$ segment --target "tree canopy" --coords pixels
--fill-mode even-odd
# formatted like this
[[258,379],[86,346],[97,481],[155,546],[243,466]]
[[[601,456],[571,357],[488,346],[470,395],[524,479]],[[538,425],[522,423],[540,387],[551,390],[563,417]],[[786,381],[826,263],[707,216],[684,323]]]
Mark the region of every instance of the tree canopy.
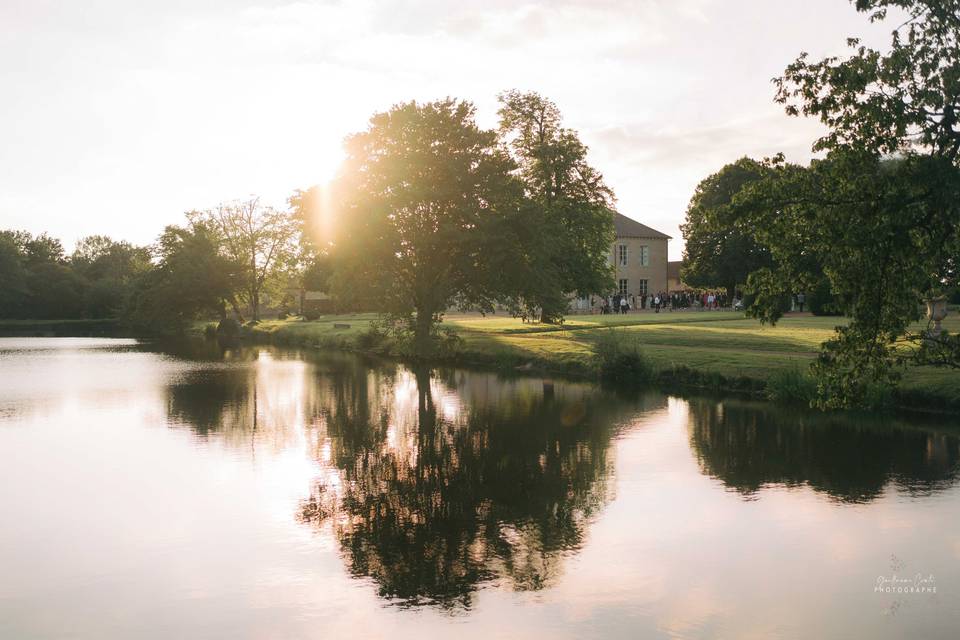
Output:
[[515,162],[527,196],[528,232],[524,237],[525,275],[517,280],[522,285],[514,297],[518,312],[547,321],[558,321],[566,311],[570,295],[606,294],[614,288],[613,277],[608,260],[614,236],[613,218],[614,194],[604,181],[602,175],[587,162],[587,148],[574,130],[564,127],[559,108],[551,101],[533,92],[508,91],[499,95],[499,133]]
[[745,284],[749,275],[760,268],[772,266],[769,249],[758,242],[752,229],[742,227],[738,217],[739,211],[729,206],[743,187],[761,179],[767,171],[762,163],[745,157],[725,166],[719,171],[700,182],[688,206],[685,223],[681,227],[685,245],[681,277],[684,282],[695,287],[723,287],[731,297],[738,287]]
[[367,130],[351,135],[345,143],[346,161],[335,191],[338,210],[336,289],[342,299],[393,314],[413,330],[419,348],[425,346],[436,321],[453,302],[461,299],[488,309],[497,295],[496,278],[485,253],[498,240],[512,244],[510,237],[501,237],[511,217],[519,215],[522,194],[519,183],[511,174],[515,165],[497,143],[496,133],[478,128],[472,103],[448,99],[424,104],[409,102],[372,116]]
[[828,155],[805,168],[786,165],[780,157],[768,161],[766,179],[750,184],[733,199],[742,229],[754,229],[758,241],[770,248],[775,265],[755,272],[748,281],[758,297],[750,311],[764,320],[775,321],[781,312],[776,302],[784,293],[811,286],[819,262],[841,307],[850,317],[849,325],[839,328],[836,337],[826,343],[815,369],[819,375],[820,405],[832,407],[865,403],[870,387],[896,384],[901,365],[908,361],[960,367],[960,338],[908,332],[908,327],[921,316],[921,301],[957,288],[960,259],[960,168],[960,132],[956,118],[960,103],[960,13],[957,1],[909,0],[857,0],[856,7],[874,20],[886,20],[892,7],[905,11],[908,18],[893,30],[890,50],[881,53],[850,39],[851,55],[811,62],[804,53],[776,80],[777,98],[791,115],[817,116],[829,131],[813,145]]
[[142,274],[128,300],[125,315],[129,323],[139,329],[163,334],[180,332],[201,313],[224,315],[224,306],[229,303],[236,309],[235,293],[243,284],[237,280],[241,266],[220,251],[218,235],[201,222],[197,221],[186,227],[169,225],[160,237],[155,249],[157,261],[155,268]]
[[224,203],[213,209],[189,212],[187,216],[192,224],[202,224],[207,231],[216,237],[218,250],[236,269],[236,280],[241,284],[237,295],[251,307],[252,321],[259,321],[262,294],[266,289],[276,292],[291,280],[286,272],[294,266],[298,253],[296,240],[297,228],[290,215],[286,212],[262,205],[258,197],[252,197],[246,200]]
[[26,231],[0,231],[0,317],[42,319],[90,318],[116,318],[133,281],[140,272],[149,267],[149,253],[146,248],[115,241],[105,236],[93,236],[81,239],[73,255],[67,256],[60,241],[45,234],[34,236]]

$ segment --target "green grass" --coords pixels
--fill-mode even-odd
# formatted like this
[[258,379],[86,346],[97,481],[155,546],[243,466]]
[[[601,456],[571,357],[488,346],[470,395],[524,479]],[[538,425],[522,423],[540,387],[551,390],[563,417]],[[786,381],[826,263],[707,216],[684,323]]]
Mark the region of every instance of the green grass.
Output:
[[[685,376],[712,381],[751,381],[761,388],[772,378],[783,381],[806,369],[815,357],[821,343],[832,336],[836,326],[845,322],[843,318],[800,316],[785,317],[775,326],[765,326],[738,313],[689,311],[600,316],[569,316],[562,326],[528,323],[505,316],[448,315],[443,324],[454,329],[463,341],[457,357],[458,361],[510,368],[521,367],[577,375],[595,376],[598,370],[593,347],[614,327],[616,335],[640,346],[645,360],[660,372],[683,371]],[[329,315],[309,322],[296,319],[262,322],[253,330],[256,337],[278,343],[356,349],[358,337],[368,330],[375,314]],[[903,383],[904,397],[927,398],[960,409],[960,372],[925,367],[907,369]],[[951,332],[960,331],[960,314],[951,314],[943,324]],[[349,324],[350,328],[335,328],[333,324]]]

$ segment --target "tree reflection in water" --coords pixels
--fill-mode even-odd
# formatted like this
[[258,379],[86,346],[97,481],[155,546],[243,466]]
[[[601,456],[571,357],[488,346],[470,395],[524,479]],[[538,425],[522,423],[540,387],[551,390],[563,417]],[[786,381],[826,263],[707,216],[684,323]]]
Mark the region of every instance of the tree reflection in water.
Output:
[[769,404],[724,402],[695,399],[689,401],[689,431],[690,443],[704,473],[717,478],[749,499],[754,499],[761,488],[770,485],[806,485],[842,503],[864,503],[876,499],[891,482],[909,496],[929,495],[954,485],[960,473],[960,439],[955,435],[922,430],[891,420],[880,422],[876,419],[799,412]]
[[[167,410],[172,425],[188,425],[202,440],[213,438],[256,455],[264,446],[277,451],[303,447],[322,470],[297,510],[297,519],[334,537],[350,574],[375,582],[381,596],[400,606],[432,605],[454,610],[470,607],[475,590],[488,583],[517,590],[538,590],[556,581],[566,557],[582,548],[591,519],[614,497],[613,438],[641,415],[666,410],[666,397],[656,392],[637,398],[619,397],[589,385],[528,379],[505,380],[492,374],[407,369],[393,363],[372,363],[344,354],[310,354],[255,348],[210,355],[168,385]],[[928,495],[955,484],[960,476],[960,441],[953,433],[866,418],[860,420],[779,408],[769,404],[693,399],[678,401],[670,411],[688,411],[688,441],[702,471],[751,500],[766,486],[808,486],[842,504],[875,500],[891,485],[910,497]],[[671,426],[655,417],[654,429]]]
[[374,579],[381,595],[403,606],[430,604],[448,608],[470,607],[473,592],[484,582],[496,581],[517,590],[540,590],[559,574],[563,557],[581,548],[589,521],[613,496],[611,440],[618,428],[615,412],[627,409],[622,401],[609,402],[588,387],[524,380],[507,383],[485,374],[441,374],[435,378],[423,368],[413,373],[399,370],[392,379],[374,379],[368,374],[331,377],[333,403],[317,417],[323,435],[318,441],[319,457],[328,459],[334,472],[322,476],[301,508],[300,520],[318,526],[329,526],[339,542],[351,574]]

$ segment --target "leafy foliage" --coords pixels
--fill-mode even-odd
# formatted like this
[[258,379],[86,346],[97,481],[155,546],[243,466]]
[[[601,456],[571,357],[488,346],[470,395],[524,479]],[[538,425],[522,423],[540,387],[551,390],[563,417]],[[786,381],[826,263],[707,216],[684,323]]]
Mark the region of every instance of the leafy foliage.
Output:
[[605,294],[613,289],[613,278],[608,258],[614,235],[612,210],[614,205],[614,192],[604,183],[602,175],[587,162],[587,148],[572,129],[563,127],[560,111],[554,103],[533,92],[507,91],[499,96],[500,136],[517,164],[527,198],[525,212],[527,216],[526,234],[521,234],[524,275],[514,280],[521,285],[513,298],[517,314],[547,322],[559,321],[566,310],[570,295]]
[[511,173],[515,165],[497,144],[496,133],[478,128],[474,120],[475,110],[471,103],[451,99],[423,104],[410,102],[372,116],[368,130],[350,136],[345,143],[347,158],[335,191],[339,209],[334,288],[342,299],[392,314],[411,327],[420,349],[428,349],[433,325],[453,301],[463,301],[489,309],[497,295],[501,275],[494,266],[504,257],[503,246],[516,246],[511,230],[520,211],[521,187]]
[[93,236],[81,240],[72,256],[66,256],[60,241],[45,234],[36,237],[21,231],[1,231],[0,236],[0,316],[10,318],[52,319],[75,318],[108,318],[116,316],[136,276],[149,266],[149,251],[123,242],[116,242],[105,236]]
[[685,242],[683,270],[681,276],[684,282],[695,287],[724,287],[731,296],[739,285],[745,284],[750,273],[772,265],[769,249],[758,242],[752,229],[742,227],[738,218],[739,210],[728,206],[743,187],[762,178],[768,169],[761,163],[746,157],[725,166],[719,171],[700,182],[689,204],[685,223],[681,227]]
[[650,383],[655,378],[655,369],[642,352],[639,339],[626,331],[611,328],[599,332],[591,347],[602,380],[622,387],[635,387]]
[[143,274],[127,302],[123,315],[128,323],[139,329],[161,334],[180,332],[201,313],[218,313],[223,317],[225,302],[235,305],[234,292],[238,289],[237,275],[239,266],[221,253],[217,235],[200,222],[186,227],[168,226],[160,237],[156,249],[158,262],[155,268]]
[[884,54],[850,39],[851,55],[811,62],[804,53],[776,80],[778,101],[784,104],[788,114],[818,117],[829,130],[813,147],[828,154],[807,168],[786,165],[779,157],[765,163],[770,173],[735,196],[732,207],[741,217],[741,227],[754,229],[758,241],[769,247],[775,264],[750,275],[749,286],[757,298],[749,311],[765,321],[776,321],[782,312],[777,302],[792,291],[822,289],[824,276],[834,297],[833,306],[852,318],[824,345],[816,366],[819,406],[840,407],[874,403],[898,383],[905,362],[948,365],[957,354],[948,336],[936,342],[923,335],[908,335],[908,325],[921,317],[921,300],[956,287],[960,260],[960,172],[957,167],[960,147],[957,113],[960,108],[960,6],[956,1],[910,0],[857,0],[856,7],[878,21],[887,18],[890,7],[904,10],[909,18],[893,30],[890,50]]
[[258,321],[262,296],[265,291],[278,292],[291,278],[289,271],[295,264],[298,256],[296,241],[298,228],[288,213],[261,204],[259,198],[253,197],[247,200],[224,203],[214,209],[187,213],[188,220],[193,224],[202,224],[208,232],[214,234],[219,251],[235,268],[237,281],[241,283],[238,293],[239,298],[251,307],[253,321]]

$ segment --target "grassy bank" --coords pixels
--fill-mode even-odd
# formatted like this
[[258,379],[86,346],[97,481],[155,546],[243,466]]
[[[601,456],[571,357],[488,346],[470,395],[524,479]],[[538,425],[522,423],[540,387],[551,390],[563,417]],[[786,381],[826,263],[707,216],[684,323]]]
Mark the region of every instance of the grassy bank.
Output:
[[[802,376],[823,341],[830,337],[841,318],[802,316],[786,317],[774,328],[732,312],[702,312],[693,311],[600,316],[571,316],[563,326],[535,324],[501,316],[449,315],[442,325],[453,329],[463,342],[446,360],[511,370],[522,369],[582,377],[596,377],[599,373],[593,345],[612,329],[617,339],[637,345],[661,382],[766,393],[770,380],[781,386],[803,384]],[[281,344],[391,353],[393,344],[371,340],[369,330],[376,317],[373,313],[322,317],[315,321],[290,320],[261,322],[253,331],[255,339]],[[907,369],[899,399],[900,404],[931,404],[943,408],[960,409],[960,373],[924,367]],[[960,331],[960,318],[954,313],[943,323],[949,331]]]

